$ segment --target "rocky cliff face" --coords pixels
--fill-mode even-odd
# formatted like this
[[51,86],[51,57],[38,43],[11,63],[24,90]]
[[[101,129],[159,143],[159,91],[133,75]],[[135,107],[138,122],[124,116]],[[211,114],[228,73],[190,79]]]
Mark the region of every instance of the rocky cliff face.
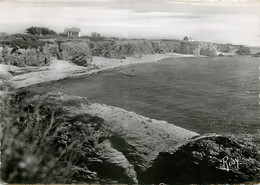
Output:
[[[71,96],[57,92],[41,93],[36,93],[21,91],[11,101],[13,106],[9,112],[16,113],[6,125],[2,142],[2,178],[9,183],[48,183],[52,182],[59,183],[161,183],[213,183],[254,181],[259,180],[260,162],[258,149],[256,145],[248,140],[213,135],[199,137],[196,133],[186,130],[163,121],[153,120],[122,109],[93,102],[85,98]],[[222,159],[227,156],[239,160],[239,168],[233,164],[229,166],[230,171],[221,169]],[[12,142],[14,135],[16,142]],[[10,147],[9,143],[14,143]]]
[[183,54],[197,55],[212,56],[216,56],[223,53],[230,54],[250,54],[250,50],[246,47],[235,46],[230,44],[220,44],[205,42],[189,41],[167,40],[118,40],[114,41],[104,41],[94,42],[90,43],[91,50],[93,56],[99,56],[111,58],[115,58],[136,57],[140,57],[144,54],[163,53],[174,53],[172,52]]
[[83,66],[87,66],[91,64],[92,58],[91,51],[88,44],[87,45],[86,41],[73,40],[69,41],[58,41],[54,44],[50,46],[50,50],[52,51],[52,55],[57,57],[59,60],[63,60],[70,61],[78,65]]
[[15,47],[8,46],[0,47],[0,63],[9,64],[22,67],[25,66],[40,66],[49,65],[52,58],[55,57],[61,60],[65,60],[70,61],[78,65],[87,66],[91,64],[92,58],[91,52],[89,46],[85,41],[72,40],[66,41],[62,41],[58,40],[53,42],[46,42],[44,46],[33,48],[28,48],[24,49],[17,46]]
[[140,57],[145,54],[164,53],[175,52],[179,53],[180,42],[178,41],[156,40],[116,40],[114,41],[107,41],[95,42],[90,44],[92,50],[92,54],[95,56],[101,56],[111,58],[115,58],[136,57]]
[[250,55],[251,53],[250,48],[245,46],[239,46],[238,50],[235,52],[239,55]]
[[[248,47],[231,45],[232,44],[219,44],[206,42],[190,41],[168,40],[156,40],[134,39],[117,39],[103,40],[94,42],[87,39],[75,39],[57,38],[50,41],[37,41],[39,46],[34,46],[33,49],[26,45],[36,42],[34,41],[22,43],[25,50],[16,46],[9,47],[7,46],[0,48],[0,63],[9,63],[14,65],[23,66],[27,65],[34,66],[48,65],[51,58],[56,57],[61,60],[67,60],[82,66],[87,66],[91,64],[92,56],[98,56],[112,58],[122,59],[126,57],[140,57],[145,54],[164,53],[171,53],[173,52],[182,54],[186,54],[210,56],[216,56],[220,54],[229,54],[250,55],[250,50]],[[9,40],[8,43],[15,44],[10,41]],[[21,44],[19,39],[18,45]]]
[[140,57],[144,54],[152,54],[153,52],[153,48],[152,43],[146,40],[135,40],[137,41],[129,40],[119,40],[121,41],[115,40],[117,41],[108,41],[94,42],[90,44],[92,50],[92,54],[95,56],[99,56],[111,58],[119,58],[119,59],[132,56],[135,57]]
[[52,56],[52,55],[47,46],[37,49],[33,48],[34,49],[21,49],[17,47],[15,48],[14,48],[6,46],[4,47],[0,47],[0,63],[8,64],[17,66],[21,67],[26,66],[41,66],[48,65]]

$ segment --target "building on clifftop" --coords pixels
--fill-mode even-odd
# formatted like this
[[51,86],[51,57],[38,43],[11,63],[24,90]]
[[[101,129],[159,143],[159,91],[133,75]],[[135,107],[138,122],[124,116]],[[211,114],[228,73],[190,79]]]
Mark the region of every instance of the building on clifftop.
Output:
[[67,36],[78,37],[82,36],[81,35],[80,36],[81,32],[80,28],[74,27],[74,26],[71,28],[67,28],[64,30],[64,34]]

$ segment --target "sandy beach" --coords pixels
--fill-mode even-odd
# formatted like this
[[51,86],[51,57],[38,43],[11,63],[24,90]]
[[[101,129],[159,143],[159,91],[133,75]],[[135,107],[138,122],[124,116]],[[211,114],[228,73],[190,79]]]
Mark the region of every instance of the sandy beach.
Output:
[[52,60],[50,66],[34,67],[24,67],[24,68],[13,66],[8,65],[0,64],[0,71],[8,71],[12,73],[18,75],[14,75],[12,79],[15,88],[20,88],[41,83],[59,80],[66,78],[77,77],[87,75],[91,75],[96,74],[101,71],[113,69],[135,64],[148,63],[157,62],[161,60],[166,58],[183,57],[195,57],[192,55],[185,55],[173,53],[168,53],[166,54],[149,54],[145,55],[140,58],[130,57],[125,58],[127,59],[115,59],[100,57],[93,57],[92,66],[90,67],[85,67],[76,65],[68,61],[58,60]]

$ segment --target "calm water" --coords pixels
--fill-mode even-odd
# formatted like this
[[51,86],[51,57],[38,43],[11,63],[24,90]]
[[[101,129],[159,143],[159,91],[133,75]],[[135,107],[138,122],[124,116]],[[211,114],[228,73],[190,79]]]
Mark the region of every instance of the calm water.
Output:
[[[176,58],[166,59],[158,63],[142,64],[127,68],[103,72],[98,75],[76,79],[68,79],[45,85],[57,88],[67,93],[91,98],[99,102],[123,108],[140,114],[148,117],[167,121],[176,125],[201,133],[206,133],[210,132],[219,133],[259,133],[260,125],[259,95],[259,79],[258,81],[260,60],[252,57],[237,57],[193,58]],[[126,76],[119,73],[122,72],[134,76]]]

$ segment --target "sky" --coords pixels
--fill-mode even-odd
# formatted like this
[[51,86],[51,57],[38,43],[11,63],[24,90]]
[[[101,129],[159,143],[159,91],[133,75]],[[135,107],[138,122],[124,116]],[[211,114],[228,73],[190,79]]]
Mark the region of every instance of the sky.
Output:
[[97,32],[104,36],[114,37],[129,38],[166,39],[181,39],[185,36],[191,37],[195,40],[222,43],[243,44],[251,46],[260,46],[260,0],[188,0],[184,1],[170,0],[0,0],[0,32],[6,32],[10,34],[17,33],[24,33],[25,29],[31,26],[38,26],[51,28],[57,32],[63,32],[65,28],[74,26],[80,28],[83,35],[89,35],[93,32]]

